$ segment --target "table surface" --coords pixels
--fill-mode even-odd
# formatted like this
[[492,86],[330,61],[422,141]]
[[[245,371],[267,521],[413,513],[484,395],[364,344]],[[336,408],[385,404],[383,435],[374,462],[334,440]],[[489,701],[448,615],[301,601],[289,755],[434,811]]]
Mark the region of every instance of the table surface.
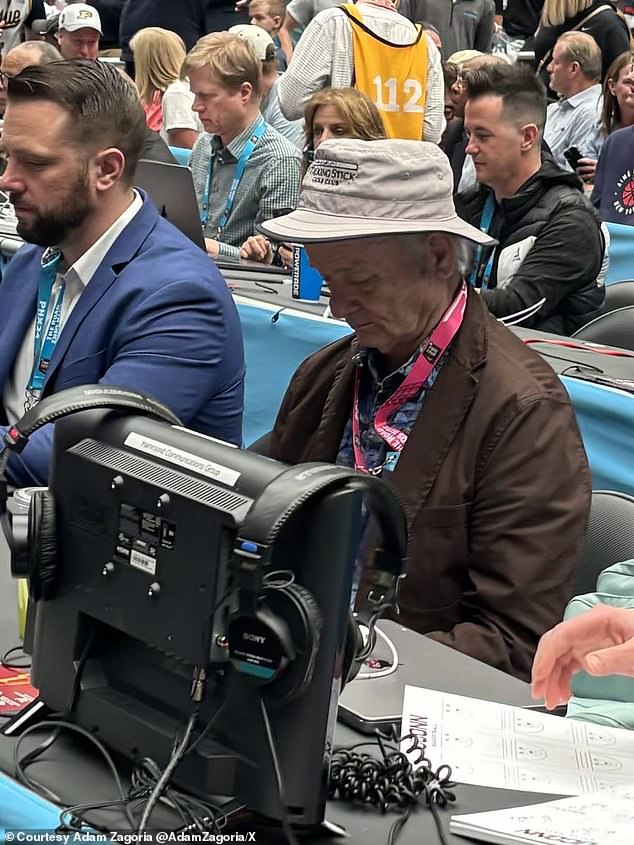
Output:
[[[111,775],[95,753],[89,748],[66,737],[62,737],[29,768],[29,776],[35,781],[52,789],[65,804],[114,800],[118,795]],[[465,839],[449,833],[450,815],[527,805],[560,797],[458,784],[456,788],[456,803],[440,813],[443,827],[448,842],[465,845]],[[338,801],[329,801],[327,807],[326,820],[345,829],[350,837],[349,841],[366,845],[383,845],[386,841],[390,827],[397,817],[396,812],[383,815],[374,808],[351,807]],[[399,836],[399,845],[435,845],[439,840],[434,821],[428,809],[422,808],[415,812]],[[106,826],[113,830],[130,831],[129,824],[119,809],[102,809],[91,812],[89,819],[95,824]],[[172,811],[160,806],[152,816],[151,820],[153,829],[174,830],[182,824]],[[0,741],[0,769],[13,775],[13,751],[16,740],[2,737]],[[336,742],[346,745],[360,741],[359,735],[347,727],[338,725]],[[267,829],[266,835],[259,837],[259,841],[272,845],[284,842],[283,836]],[[326,833],[320,833],[309,840],[316,845],[328,845],[337,839]],[[46,734],[24,739],[23,748],[25,753],[35,746]]]
[[[299,301],[292,298],[289,274],[281,270],[260,269],[256,261],[224,262],[221,270],[234,295],[282,309],[291,309],[315,316],[323,316],[330,299],[323,295],[318,302]],[[596,345],[575,340],[570,338],[518,327],[511,328],[521,339],[532,338],[542,341],[533,345],[534,349],[544,356],[558,374],[562,374],[577,367],[582,366],[597,368],[612,377],[634,379],[634,357],[609,357],[596,352]],[[15,233],[15,224],[13,220],[0,218],[0,251],[10,257],[23,243]],[[552,340],[575,344],[576,348],[558,347],[548,341]]]
[[[384,686],[386,693],[381,696],[389,708],[395,700],[402,701],[402,690],[406,682],[516,704],[530,703],[528,685],[394,623],[385,621],[380,625],[394,642],[398,652],[400,673],[384,679],[359,680],[350,685],[367,694]],[[29,777],[53,790],[63,804],[106,801],[116,799],[116,789],[111,775],[94,748],[64,734],[28,770]],[[461,785],[457,789],[457,802],[440,814],[448,842],[465,844],[463,838],[448,834],[451,814],[517,806],[553,798],[527,793]],[[327,820],[346,829],[352,842],[373,845],[386,842],[389,830],[398,814],[392,813],[382,816],[377,809],[353,807],[331,800],[327,808]],[[430,811],[421,808],[414,814],[399,836],[399,845],[434,845],[439,839]],[[129,826],[121,810],[94,810],[89,817],[93,823],[107,826],[114,830],[129,830]],[[14,776],[13,757],[16,739],[0,736],[0,770]],[[171,811],[160,806],[152,817],[153,827],[165,830],[176,829],[180,823]],[[340,723],[337,727],[336,742],[342,745],[354,744],[369,739]],[[26,753],[46,736],[46,731],[25,738],[20,753]],[[268,829],[258,840],[275,845],[285,840]],[[320,845],[332,842],[334,837],[320,833],[309,840]]]
[[313,316],[323,317],[329,304],[329,298],[322,295],[318,302],[313,302],[294,299],[291,293],[291,284],[289,278],[261,276],[257,278],[225,273],[226,280],[235,297],[248,299],[274,308],[295,310]]
[[[601,373],[612,378],[634,379],[634,356],[626,353],[622,356],[601,354],[597,349],[597,345],[572,338],[520,327],[510,327],[521,340],[537,341],[529,345],[543,357],[558,374],[582,378],[585,373]],[[318,304],[292,299],[290,278],[282,276],[254,276],[252,271],[242,271],[225,269],[224,274],[235,296],[280,309],[290,309],[314,316],[323,316],[330,299],[322,295]]]

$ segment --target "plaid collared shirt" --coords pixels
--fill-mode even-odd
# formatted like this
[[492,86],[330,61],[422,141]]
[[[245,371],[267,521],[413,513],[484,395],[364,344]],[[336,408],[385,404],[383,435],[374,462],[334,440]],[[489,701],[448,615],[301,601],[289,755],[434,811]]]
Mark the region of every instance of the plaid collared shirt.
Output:
[[[388,450],[387,444],[374,428],[374,421],[380,406],[402,385],[421,353],[419,347],[404,365],[384,378],[379,377],[374,350],[361,350],[362,362],[360,385],[359,408],[361,451],[364,456],[367,469],[371,471],[383,467]],[[430,373],[419,393],[399,407],[389,418],[389,424],[409,436],[423,405],[426,394],[435,382],[446,357],[447,349]],[[337,465],[355,467],[355,460],[353,445],[352,416],[350,416],[344,430],[336,460]]]
[[239,258],[239,247],[250,236],[255,234],[260,223],[295,208],[298,200],[301,175],[301,152],[267,123],[264,134],[253,150],[237,190],[227,223],[219,236],[217,231],[219,219],[225,209],[237,162],[260,117],[256,120],[224,148],[219,137],[203,133],[194,145],[190,162],[199,208],[202,212],[206,200],[205,191],[212,156],[213,161],[205,236],[220,240],[219,254]]

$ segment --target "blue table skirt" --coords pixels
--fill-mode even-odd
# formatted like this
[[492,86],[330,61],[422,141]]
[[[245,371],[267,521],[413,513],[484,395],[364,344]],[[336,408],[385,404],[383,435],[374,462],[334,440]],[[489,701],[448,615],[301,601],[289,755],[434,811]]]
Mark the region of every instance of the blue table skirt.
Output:
[[52,831],[56,829],[59,823],[60,810],[4,774],[0,773],[0,836],[3,842],[6,830],[43,830]]
[[[243,434],[244,444],[248,445],[272,428],[280,403],[292,374],[301,361],[316,350],[351,332],[347,325],[286,310],[280,313],[276,307],[237,300],[244,333],[247,366],[245,410]],[[570,394],[591,466],[594,489],[616,490],[634,495],[634,395],[615,389],[563,376],[562,380]]]

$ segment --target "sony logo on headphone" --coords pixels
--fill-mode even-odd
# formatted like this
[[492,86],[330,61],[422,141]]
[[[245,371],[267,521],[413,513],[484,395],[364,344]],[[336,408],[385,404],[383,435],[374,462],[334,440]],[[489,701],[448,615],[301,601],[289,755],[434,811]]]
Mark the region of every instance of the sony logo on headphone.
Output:
[[246,632],[243,632],[242,636],[244,640],[255,642],[262,644],[265,642],[265,636],[258,635]]

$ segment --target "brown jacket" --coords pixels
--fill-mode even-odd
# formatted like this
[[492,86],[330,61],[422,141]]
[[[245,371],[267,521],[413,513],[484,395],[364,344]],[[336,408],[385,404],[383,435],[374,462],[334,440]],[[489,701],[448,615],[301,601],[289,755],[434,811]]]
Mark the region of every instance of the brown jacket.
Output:
[[[490,315],[476,294],[470,291],[463,325],[418,418],[390,481],[405,504],[410,530],[409,567],[401,586],[399,621],[482,661],[527,679],[539,636],[561,619],[583,543],[591,492],[587,459],[567,392],[548,364]],[[317,460],[334,461],[351,406],[355,365],[352,359],[357,339],[347,337],[323,348],[300,365],[286,392],[273,432],[270,456],[291,463]]]

